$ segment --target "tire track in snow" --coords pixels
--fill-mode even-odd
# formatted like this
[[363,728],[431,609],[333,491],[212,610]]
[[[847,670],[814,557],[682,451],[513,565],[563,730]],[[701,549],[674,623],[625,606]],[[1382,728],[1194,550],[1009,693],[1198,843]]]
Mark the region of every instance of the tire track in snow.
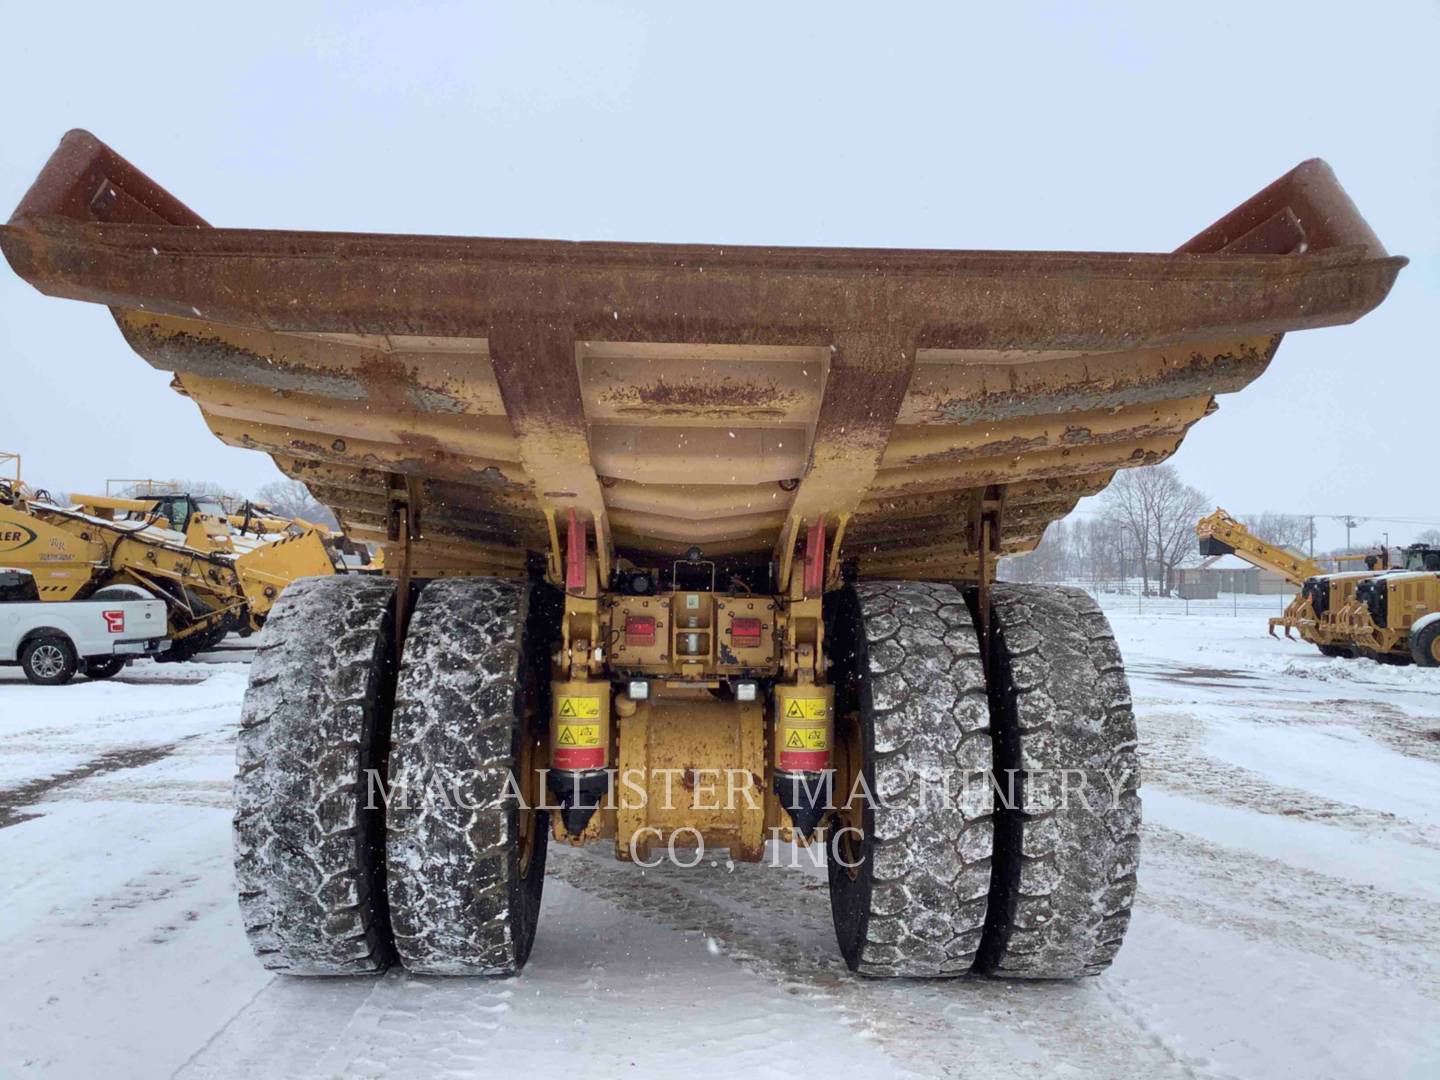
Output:
[[1380,979],[1400,978],[1417,991],[1440,1000],[1440,978],[1426,952],[1440,937],[1440,906],[1286,864],[1243,849],[1224,847],[1163,825],[1144,825],[1144,859],[1141,892],[1145,905],[1191,924],[1232,931],[1262,943],[1276,943],[1320,956],[1343,961]]
[[307,1073],[316,1080],[349,1077],[473,1076],[487,1072],[486,1047],[510,1010],[512,980],[461,979],[452,980],[411,976],[397,968],[382,976],[332,1044]]
[[[647,873],[599,855],[552,848],[550,871],[567,884],[669,927],[712,937],[730,959],[793,995],[833,1007],[840,1022],[861,1037],[876,1038],[890,1054],[924,1072],[963,1075],[1048,1076],[1071,1068],[1079,1074],[1113,1077],[1199,1077],[1209,1075],[1182,1058],[1089,983],[1043,983],[977,979],[869,981],[849,973],[834,944],[826,882],[808,875],[770,867],[737,864],[730,871],[702,865],[690,870],[669,866]],[[1016,1043],[1024,1044],[1027,1060],[1015,1059]]]
[[136,721],[162,717],[171,718],[220,709],[238,710],[240,700],[236,699],[180,708],[147,710],[138,712],[103,716],[80,723],[44,728],[29,728],[0,739],[0,753],[17,753],[65,750],[69,745],[62,738],[72,736],[84,747],[93,746],[97,734],[111,728]]
[[1147,782],[1207,802],[1239,808],[1253,812],[1301,819],[1370,835],[1378,833],[1418,846],[1440,851],[1440,828],[1409,820],[1392,813],[1364,808],[1296,788],[1283,786],[1258,773],[1208,755],[1201,748],[1209,727],[1202,720],[1183,711],[1151,705],[1140,713],[1142,736],[1140,743],[1141,768]]
[[34,805],[45,795],[71,784],[113,771],[138,768],[170,756],[184,743],[201,736],[193,735],[175,742],[158,746],[112,751],[81,766],[41,780],[30,781],[10,788],[0,789],[0,830],[39,816],[39,813],[23,813],[20,808]]

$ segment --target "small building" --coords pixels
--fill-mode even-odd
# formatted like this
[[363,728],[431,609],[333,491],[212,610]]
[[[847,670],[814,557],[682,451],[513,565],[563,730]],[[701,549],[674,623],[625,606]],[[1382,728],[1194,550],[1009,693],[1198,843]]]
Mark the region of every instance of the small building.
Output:
[[1293,595],[1299,589],[1277,573],[1256,567],[1233,554],[1208,557],[1199,566],[1177,570],[1177,593],[1183,599],[1215,599],[1219,594],[1236,593],[1250,595]]

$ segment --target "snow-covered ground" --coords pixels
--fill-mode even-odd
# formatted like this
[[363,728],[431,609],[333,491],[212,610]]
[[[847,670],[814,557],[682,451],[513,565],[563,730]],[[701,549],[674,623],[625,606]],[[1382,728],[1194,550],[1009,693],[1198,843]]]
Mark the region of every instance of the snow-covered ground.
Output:
[[0,669],[0,939],[11,973],[0,985],[0,1075],[65,1077],[492,1076],[514,1075],[813,1076],[1131,1077],[1440,1076],[1440,673],[1321,658],[1312,648],[1264,635],[1278,598],[1190,604],[1103,596],[1128,657],[1142,734],[1146,814],[1140,896],[1128,941],[1111,972],[1076,985],[874,983],[851,978],[835,954],[824,881],[812,871],[723,864],[642,872],[591,852],[556,851],[537,946],[523,977],[499,981],[285,979],[266,974],[249,956],[231,893],[229,809],[232,744],[245,677],[244,651],[223,651],[186,665],[136,665],[113,681],[39,689]]

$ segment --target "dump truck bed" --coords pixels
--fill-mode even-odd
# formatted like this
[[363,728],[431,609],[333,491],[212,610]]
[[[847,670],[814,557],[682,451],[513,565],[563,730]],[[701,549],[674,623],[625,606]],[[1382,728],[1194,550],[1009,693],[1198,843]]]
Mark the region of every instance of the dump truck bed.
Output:
[[0,244],[15,271],[45,293],[109,305],[128,343],[195,402],[222,441],[268,451],[286,474],[306,482],[353,536],[392,543],[411,512],[414,572],[518,572],[531,552],[557,558],[570,512],[593,528],[605,570],[617,554],[647,566],[697,545],[707,554],[788,564],[802,530],[817,524],[866,577],[967,580],[977,576],[981,513],[999,507],[998,553],[1024,552],[1081,497],[1101,491],[1118,468],[1164,461],[1219,394],[1239,390],[1263,372],[1285,332],[1354,321],[1383,300],[1405,259],[1389,256],[1321,161],[1305,162],[1171,254],[1014,252],[699,246],[215,229],[89,134],[70,132],[0,234]]

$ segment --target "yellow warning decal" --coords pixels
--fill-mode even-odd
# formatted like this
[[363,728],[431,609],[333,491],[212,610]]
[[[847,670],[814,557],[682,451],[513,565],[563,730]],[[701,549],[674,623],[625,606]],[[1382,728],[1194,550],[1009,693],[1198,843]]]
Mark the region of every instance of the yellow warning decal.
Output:
[[600,726],[596,724],[587,724],[566,723],[558,725],[557,745],[568,747],[591,748],[600,746]]
[[797,727],[788,729],[785,735],[784,748],[792,750],[804,750],[811,751],[828,749],[828,744],[825,727]]
[[590,719],[598,719],[600,714],[600,701],[598,697],[588,696],[560,696],[558,703],[557,716],[561,718]]
[[827,703],[825,698],[790,698],[787,704],[784,713],[784,719],[817,720],[824,720],[827,716]]

